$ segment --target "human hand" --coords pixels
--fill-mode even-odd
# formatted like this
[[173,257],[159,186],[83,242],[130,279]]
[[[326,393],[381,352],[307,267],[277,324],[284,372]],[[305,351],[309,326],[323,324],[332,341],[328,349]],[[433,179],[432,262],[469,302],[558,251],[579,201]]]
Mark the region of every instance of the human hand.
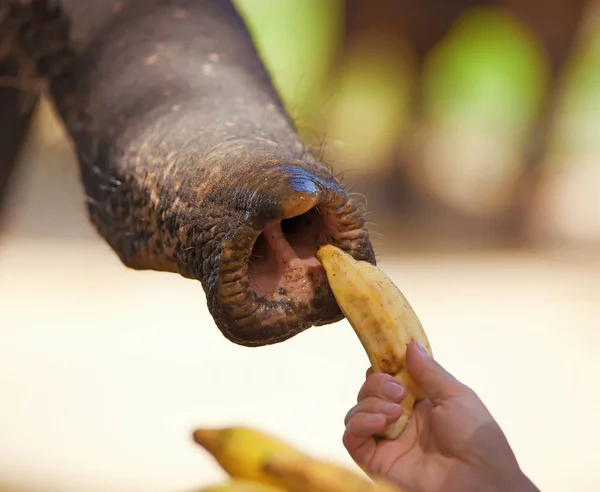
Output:
[[476,394],[446,371],[415,342],[409,345],[407,353],[407,367],[411,376],[421,387],[427,397],[415,405],[412,417],[400,437],[395,440],[378,440],[374,435],[399,418],[402,412],[400,403],[407,392],[391,375],[367,371],[366,380],[358,393],[358,403],[348,413],[345,420],[346,428],[342,441],[354,461],[371,476],[381,476],[399,485],[407,491],[424,492],[469,491],[540,492],[522,472],[502,430]]

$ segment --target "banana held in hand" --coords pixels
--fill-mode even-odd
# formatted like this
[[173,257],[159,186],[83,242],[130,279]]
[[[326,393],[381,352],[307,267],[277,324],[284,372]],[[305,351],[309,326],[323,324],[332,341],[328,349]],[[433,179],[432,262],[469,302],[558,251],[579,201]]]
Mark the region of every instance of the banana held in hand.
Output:
[[316,256],[326,271],[328,282],[341,309],[363,345],[374,371],[390,374],[403,384],[407,392],[402,404],[404,411],[398,421],[388,426],[382,433],[381,437],[388,439],[395,439],[401,434],[412,414],[414,403],[426,397],[419,386],[410,376],[406,367],[406,349],[413,340],[419,341],[432,356],[431,348],[423,327],[409,303],[400,290],[380,268],[365,261],[357,261],[351,255],[332,245],[325,245],[317,251]]

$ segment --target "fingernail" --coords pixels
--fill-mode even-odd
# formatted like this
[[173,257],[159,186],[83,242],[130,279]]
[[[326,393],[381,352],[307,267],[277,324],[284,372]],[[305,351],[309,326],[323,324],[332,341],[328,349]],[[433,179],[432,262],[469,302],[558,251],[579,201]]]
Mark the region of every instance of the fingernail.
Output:
[[396,400],[394,401],[400,400],[404,393],[404,389],[398,382],[392,381],[385,381],[382,386],[382,392],[385,397],[391,400]]
[[398,413],[402,411],[402,406],[396,403],[388,402],[381,402],[380,404],[380,408],[381,412],[389,415],[393,415]]
[[416,341],[417,348],[422,352],[422,353],[427,354],[427,351],[420,341]]

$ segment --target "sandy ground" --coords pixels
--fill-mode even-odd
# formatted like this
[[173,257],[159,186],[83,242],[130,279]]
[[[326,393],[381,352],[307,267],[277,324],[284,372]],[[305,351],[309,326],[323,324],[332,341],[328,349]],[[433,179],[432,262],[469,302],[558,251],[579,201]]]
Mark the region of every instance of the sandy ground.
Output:
[[[129,271],[101,242],[42,242],[8,237],[0,246],[0,479],[46,490],[139,492],[189,490],[224,476],[208,456],[191,442],[190,433],[195,426],[245,423],[273,432],[314,454],[352,466],[341,444],[342,418],[354,401],[368,361],[346,321],[311,330],[281,345],[252,350],[230,344],[219,334],[207,312],[200,285],[169,274]],[[381,264],[404,289],[423,321],[438,359],[479,392],[503,426],[524,468],[544,491],[600,491],[599,423],[600,329],[598,264],[561,264],[540,258],[499,256],[476,258],[382,259]]]
[[[186,491],[225,477],[208,455],[192,443],[191,432],[197,426],[249,424],[276,434],[314,455],[354,467],[341,443],[344,413],[353,405],[369,362],[347,322],[312,329],[282,344],[256,349],[235,346],[219,334],[207,311],[201,285],[171,274],[127,270],[85,221],[80,192],[55,191],[42,200],[39,190],[51,189],[52,164],[47,162],[48,172],[24,173],[18,194],[21,204],[12,211],[7,234],[0,239],[0,486],[15,486],[15,490],[77,492],[116,490],[123,492]],[[600,260],[500,253],[493,255],[410,257],[381,256],[380,264],[398,282],[422,320],[439,361],[477,391],[503,426],[523,467],[544,492],[597,492],[600,488],[600,392]],[[56,233],[65,222],[80,221],[79,231]],[[75,173],[68,178],[77,187]]]

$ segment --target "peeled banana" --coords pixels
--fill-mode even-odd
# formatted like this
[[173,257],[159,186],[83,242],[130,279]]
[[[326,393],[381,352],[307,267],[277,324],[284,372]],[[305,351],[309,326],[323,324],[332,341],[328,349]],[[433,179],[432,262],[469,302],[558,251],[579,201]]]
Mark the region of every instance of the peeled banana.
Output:
[[[233,479],[257,482],[289,492],[398,492],[399,489],[380,479],[376,483],[343,467],[315,459],[280,440],[270,435],[249,427],[236,426],[227,428],[199,429],[194,432],[194,440],[207,450]],[[212,490],[243,490],[247,489],[224,489]]]
[[381,437],[393,440],[401,434],[409,420],[416,402],[426,397],[418,385],[410,376],[406,367],[406,349],[413,340],[419,341],[431,356],[432,353],[428,338],[416,314],[400,290],[380,268],[365,261],[358,261],[349,254],[332,245],[325,245],[317,251],[316,256],[325,270],[330,287],[340,308],[353,328],[367,354],[373,370],[390,374],[403,384],[407,393],[402,403],[403,413],[397,422],[390,425],[381,433]]

